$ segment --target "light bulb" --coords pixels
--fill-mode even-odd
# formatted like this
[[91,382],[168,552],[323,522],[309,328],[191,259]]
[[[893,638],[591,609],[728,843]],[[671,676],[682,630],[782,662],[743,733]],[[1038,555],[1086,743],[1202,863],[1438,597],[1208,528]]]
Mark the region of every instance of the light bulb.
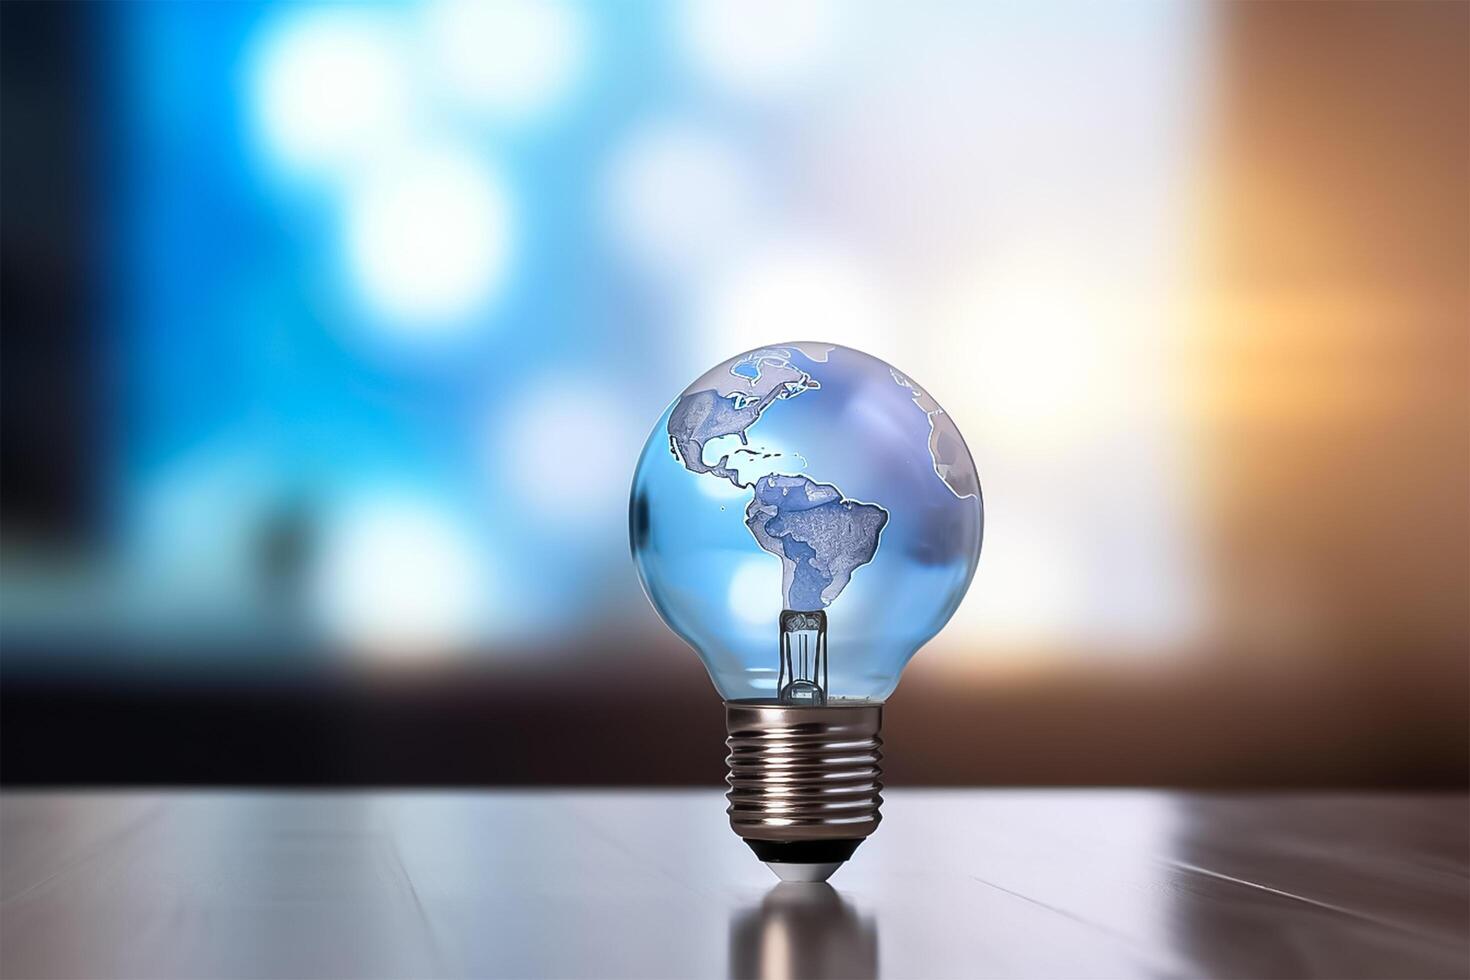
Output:
[[911,378],[870,355],[831,344],[787,343],[745,352],[698,377],[664,413],[645,446],[634,479],[630,504],[631,549],[645,590],[664,622],[696,650],[726,704],[731,828],[784,880],[826,880],[877,827],[881,800],[881,710],[907,661],[953,616],[974,574],[982,539],[983,509],[975,465],[951,417]]

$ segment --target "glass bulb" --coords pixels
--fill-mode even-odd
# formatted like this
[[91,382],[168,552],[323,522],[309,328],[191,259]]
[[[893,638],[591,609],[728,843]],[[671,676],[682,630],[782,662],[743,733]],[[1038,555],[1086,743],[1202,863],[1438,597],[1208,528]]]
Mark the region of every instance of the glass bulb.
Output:
[[[694,381],[665,411],[645,446],[635,475],[630,505],[630,543],[643,586],[662,619],[695,649],[731,710],[731,822],[753,845],[862,839],[877,823],[878,705],[891,694],[906,663],[954,614],[975,572],[983,530],[981,492],[973,460],[950,416],[911,378],[870,355],[831,344],[789,343],[752,350],[719,364]],[[795,753],[815,752],[808,761],[816,769],[830,763],[820,746],[871,729],[871,776],[852,770],[826,772],[820,787],[782,777]],[[866,791],[872,813],[844,825],[830,789],[846,777],[854,787],[850,818]],[[790,852],[825,867],[833,849],[800,847]],[[762,815],[754,823],[736,819],[743,800]],[[777,871],[809,876],[820,872],[779,867]],[[762,858],[781,849],[756,847]]]
[[751,350],[717,366],[692,383],[662,416],[643,450],[633,485],[630,520],[633,553],[644,588],[664,621],[696,650],[725,700],[766,699],[805,704],[844,699],[882,701],[892,693],[907,662],[954,614],[975,571],[984,523],[980,489],[973,460],[950,416],[908,376],[865,353],[826,344],[796,343]]

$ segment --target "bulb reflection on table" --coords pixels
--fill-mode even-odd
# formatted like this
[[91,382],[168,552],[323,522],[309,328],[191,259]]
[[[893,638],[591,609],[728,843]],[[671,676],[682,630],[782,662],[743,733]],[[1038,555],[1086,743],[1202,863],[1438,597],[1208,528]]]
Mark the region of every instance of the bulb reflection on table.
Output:
[[767,892],[759,904],[742,910],[730,919],[729,974],[732,980],[796,978],[861,978],[878,976],[878,944],[876,922],[860,913],[827,883],[780,883]]

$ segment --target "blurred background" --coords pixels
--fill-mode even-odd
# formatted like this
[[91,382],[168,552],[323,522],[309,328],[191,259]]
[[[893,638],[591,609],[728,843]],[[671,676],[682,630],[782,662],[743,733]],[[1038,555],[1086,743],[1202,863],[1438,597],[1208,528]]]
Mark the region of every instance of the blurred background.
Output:
[[[633,466],[652,425],[675,394],[716,361],[761,343],[810,338],[858,346],[911,372],[957,420],[978,462],[989,512],[981,569],[956,620],[913,661],[887,712],[888,776],[894,784],[1140,784],[1194,786],[1464,786],[1470,739],[1470,6],[1456,2],[1275,4],[718,2],[593,4],[447,1],[389,5],[0,3],[0,295],[3,488],[0,498],[0,775],[9,783],[712,784],[724,777],[723,711],[698,659],[662,626],[641,593],[627,552],[625,506]],[[593,480],[554,483],[539,476],[571,450]]]

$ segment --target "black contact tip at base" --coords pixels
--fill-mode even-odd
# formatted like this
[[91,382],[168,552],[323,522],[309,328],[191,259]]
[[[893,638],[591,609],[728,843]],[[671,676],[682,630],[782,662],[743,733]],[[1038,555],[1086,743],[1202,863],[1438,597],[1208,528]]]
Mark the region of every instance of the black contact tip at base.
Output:
[[777,841],[743,838],[761,862],[789,864],[835,864],[847,861],[862,842],[862,838],[848,839],[832,839],[793,841]]

